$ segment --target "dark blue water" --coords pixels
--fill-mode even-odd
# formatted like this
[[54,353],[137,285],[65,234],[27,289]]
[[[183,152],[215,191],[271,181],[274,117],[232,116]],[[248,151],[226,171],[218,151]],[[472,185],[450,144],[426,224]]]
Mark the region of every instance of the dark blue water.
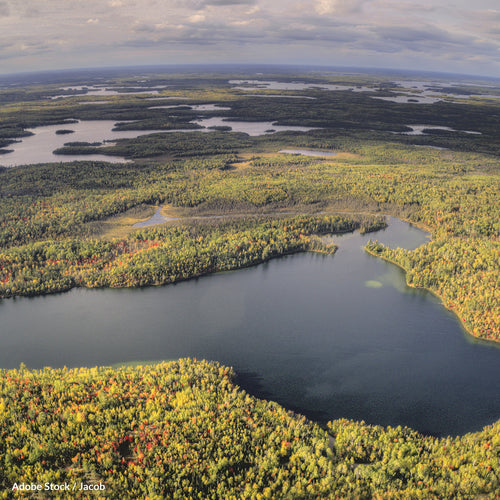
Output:
[[[383,425],[406,425],[433,435],[454,435],[481,429],[500,417],[500,348],[472,339],[463,331],[458,320],[428,292],[406,288],[403,273],[398,267],[364,253],[362,247],[369,237],[357,233],[333,238],[340,248],[334,256],[307,253],[290,256],[248,269],[215,275],[164,287],[142,289],[98,290],[75,289],[67,293],[42,297],[9,299],[0,302],[0,366],[4,368],[18,367],[21,362],[32,368],[105,365],[136,360],[173,359],[186,356],[217,360],[236,369],[240,385],[257,396],[271,399],[321,422],[336,418],[345,417]],[[427,241],[424,233],[394,218],[389,228],[371,236],[391,246],[413,248]]]

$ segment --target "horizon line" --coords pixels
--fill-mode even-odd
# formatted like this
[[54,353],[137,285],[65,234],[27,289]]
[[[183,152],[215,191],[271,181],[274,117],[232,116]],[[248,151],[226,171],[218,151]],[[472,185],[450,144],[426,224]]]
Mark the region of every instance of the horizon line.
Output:
[[500,76],[493,76],[477,74],[419,69],[360,66],[296,63],[249,63],[227,62],[222,62],[218,63],[170,63],[138,64],[111,66],[74,67],[60,68],[17,71],[17,72],[0,73],[0,79],[4,78],[26,76],[30,75],[45,74],[85,71],[110,71],[139,70],[169,68],[203,68],[207,69],[219,67],[234,67],[274,68],[300,68],[312,70],[317,70],[343,72],[349,71],[379,73],[410,73],[424,75],[472,77],[477,79],[500,80]]

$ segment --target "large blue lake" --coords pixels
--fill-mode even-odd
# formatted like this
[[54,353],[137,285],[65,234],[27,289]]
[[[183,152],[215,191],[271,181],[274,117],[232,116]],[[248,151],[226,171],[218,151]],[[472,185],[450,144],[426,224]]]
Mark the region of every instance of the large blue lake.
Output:
[[500,418],[500,348],[468,337],[455,316],[443,308],[439,301],[427,292],[406,287],[403,273],[399,268],[365,253],[362,247],[370,236],[394,247],[414,248],[428,240],[424,232],[392,218],[389,228],[376,234],[362,236],[357,233],[332,238],[340,247],[334,257],[310,253],[293,255],[240,271],[218,274],[164,287],[139,289],[99,290],[75,289],[67,293],[33,298],[19,298],[0,301],[0,368],[14,368],[23,362],[30,368],[108,365],[127,361],[171,359],[188,356],[215,360],[234,367],[238,375],[237,382],[252,394],[276,401],[319,422],[345,417],[383,425],[407,425],[426,433],[437,435],[454,435],[476,430]]

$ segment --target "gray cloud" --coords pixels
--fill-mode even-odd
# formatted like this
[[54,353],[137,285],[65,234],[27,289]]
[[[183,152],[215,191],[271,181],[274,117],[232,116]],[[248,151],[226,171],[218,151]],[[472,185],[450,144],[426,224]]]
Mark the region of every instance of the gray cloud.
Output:
[[24,13],[25,17],[30,18],[40,17],[41,13],[39,9],[35,7],[27,7]]
[[277,42],[281,42],[286,43],[296,41],[315,41],[326,44],[329,43],[352,43],[364,35],[359,31],[347,25],[342,26],[337,24],[334,29],[306,30],[299,30],[291,28],[282,28],[277,30],[274,36]]
[[210,6],[219,6],[240,5],[254,5],[256,2],[256,0],[207,0],[203,2],[203,5]]
[[234,27],[226,27],[215,24],[206,24],[202,27],[184,26],[175,31],[169,30],[162,34],[156,29],[146,26],[141,27],[141,33],[154,33],[154,36],[143,35],[130,40],[125,41],[122,45],[125,47],[147,47],[161,49],[169,46],[172,44],[181,45],[198,46],[201,48],[208,46],[238,45],[258,42],[265,43],[271,43],[275,41],[270,35],[263,35],[259,30],[244,29],[244,30]]
[[443,30],[430,26],[423,28],[415,28],[407,26],[384,26],[382,27],[376,27],[372,30],[381,38],[388,41],[403,42],[418,42],[422,41],[429,42],[433,42],[437,41],[442,42],[457,42],[458,38]]
[[0,16],[5,17],[9,16],[10,14],[10,8],[6,1],[0,1]]
[[249,6],[257,3],[257,0],[174,0],[173,3],[179,7],[197,10],[200,10],[206,7],[213,6],[245,5]]
[[[185,60],[188,53],[189,62],[216,60],[223,62],[226,56],[253,62],[267,62],[272,60],[337,64],[348,62],[353,65],[371,64],[400,65],[409,61],[418,68],[439,67],[440,61],[449,65],[441,69],[464,70],[460,61],[472,60],[490,61],[484,66],[491,74],[500,56],[499,25],[499,11],[491,8],[493,0],[475,0],[473,5],[466,0],[277,0],[268,3],[263,0],[63,0],[0,0],[0,43],[11,43],[12,47],[1,50],[16,59],[16,68],[25,64],[28,71],[35,55],[49,67],[55,61],[68,61],[63,64],[91,63],[93,59],[105,65],[107,57],[112,65],[119,61],[138,62],[160,60]],[[0,71],[10,71],[4,63]]]
[[348,14],[352,14],[359,13],[363,9],[364,5],[370,2],[370,0],[315,0],[315,11],[320,15],[326,15],[333,14],[337,15]]

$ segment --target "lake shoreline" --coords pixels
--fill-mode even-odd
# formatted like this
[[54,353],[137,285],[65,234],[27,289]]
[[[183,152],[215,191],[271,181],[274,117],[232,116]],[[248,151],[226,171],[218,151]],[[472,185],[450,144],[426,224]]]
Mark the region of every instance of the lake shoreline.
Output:
[[[32,293],[11,295],[5,296],[0,296],[0,301],[8,299],[25,298],[31,298],[50,295],[66,293],[74,289],[86,289],[90,290],[95,289],[144,289],[152,287],[161,287],[197,279],[206,276],[246,269],[260,265],[276,259],[297,254],[310,252],[325,255],[334,255],[338,247],[330,244],[323,244],[324,248],[320,246],[316,247],[308,248],[304,250],[300,249],[287,251],[270,257],[228,269],[223,269],[205,272],[197,273],[187,277],[183,277],[164,283],[153,283],[141,286],[139,285],[108,286],[90,287],[76,283],[69,287],[60,289],[60,290]],[[350,233],[351,231],[345,231],[331,234],[340,235]]]
[[393,264],[401,269],[405,272],[405,280],[407,286],[414,289],[425,290],[429,292],[433,295],[440,300],[442,306],[447,310],[453,313],[459,320],[462,327],[466,333],[475,339],[482,341],[486,343],[492,343],[496,345],[500,345],[500,341],[493,339],[485,339],[478,336],[473,333],[465,324],[465,319],[461,317],[455,309],[451,308],[445,304],[444,299],[438,292],[429,288],[423,287],[419,287],[412,284],[408,283],[407,278],[408,270],[399,263],[391,259],[384,256],[378,254],[370,250],[365,246],[364,249],[367,253],[377,258],[380,258],[387,262]]

